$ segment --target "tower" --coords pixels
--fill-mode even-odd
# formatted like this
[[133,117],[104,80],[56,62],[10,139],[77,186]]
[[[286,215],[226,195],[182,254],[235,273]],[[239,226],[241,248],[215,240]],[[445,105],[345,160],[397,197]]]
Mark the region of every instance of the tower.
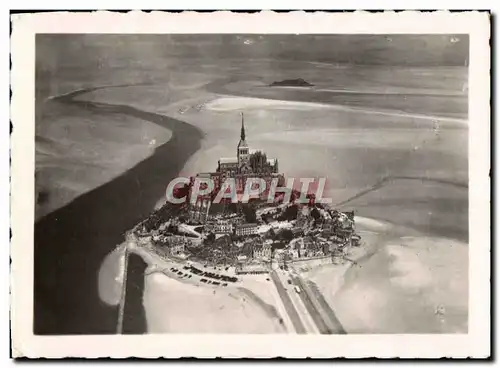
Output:
[[243,113],[241,113],[241,131],[240,140],[237,147],[237,152],[238,168],[240,172],[247,172],[249,169],[249,149],[248,145],[246,141],[245,133],[244,118]]

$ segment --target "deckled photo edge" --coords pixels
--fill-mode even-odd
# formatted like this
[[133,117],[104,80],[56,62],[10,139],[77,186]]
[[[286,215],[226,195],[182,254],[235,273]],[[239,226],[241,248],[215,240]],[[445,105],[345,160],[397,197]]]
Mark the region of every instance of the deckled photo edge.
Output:
[[[12,154],[11,265],[11,302],[12,352],[15,357],[139,357],[152,358],[161,356],[174,358],[186,356],[207,357],[352,357],[419,357],[487,357],[490,353],[489,325],[490,317],[490,237],[489,180],[490,158],[489,31],[489,14],[476,12],[452,13],[445,12],[427,13],[410,12],[398,13],[365,13],[339,14],[294,12],[287,14],[267,12],[247,15],[224,12],[205,14],[187,12],[178,14],[132,12],[125,14],[98,12],[87,14],[67,12],[12,16],[13,30],[11,40],[12,69],[11,73],[12,95],[11,112],[13,127],[11,150]],[[469,128],[469,242],[475,246],[469,253],[469,335],[358,335],[336,336],[280,336],[278,342],[275,335],[182,335],[102,336],[37,336],[33,334],[33,242],[34,204],[34,87],[35,37],[37,33],[457,33],[470,34],[469,97],[469,121],[474,122]],[[370,25],[363,22],[355,23],[358,17],[370,17]],[[428,21],[433,17],[438,18],[436,22]]]

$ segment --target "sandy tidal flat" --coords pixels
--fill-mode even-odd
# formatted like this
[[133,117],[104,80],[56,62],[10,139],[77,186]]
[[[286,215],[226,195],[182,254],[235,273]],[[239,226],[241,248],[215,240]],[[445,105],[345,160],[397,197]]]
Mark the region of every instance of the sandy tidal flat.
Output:
[[[182,268],[180,264],[170,261],[165,261],[133,244],[128,244],[129,251],[138,255],[151,266],[144,277],[145,283],[142,302],[145,310],[148,333],[230,333],[259,334],[286,333],[286,328],[277,303],[281,303],[274,289],[274,283],[266,280],[266,276],[248,276],[240,277],[240,281],[225,288],[201,285],[194,281],[180,281],[163,273],[161,270],[173,267]],[[122,290],[125,243],[108,255],[103,262],[99,274],[99,293],[101,300],[111,305],[118,305]]]
[[214,111],[231,111],[245,109],[255,109],[270,108],[279,109],[306,110],[322,108],[328,108],[328,105],[309,102],[300,102],[292,101],[274,100],[251,97],[221,97],[213,100],[206,104],[204,108]]
[[280,333],[284,332],[282,325],[276,320],[269,317],[249,296],[234,288],[223,289],[189,285],[170,278],[160,273],[154,273],[146,277],[144,296],[144,302],[149,333],[234,333],[257,334]]
[[122,115],[100,115],[54,101],[47,101],[44,109],[46,113],[42,114],[36,125],[36,187],[38,195],[36,217],[38,218],[59,208],[81,195],[111,180],[153,154],[156,148],[171,139],[171,132],[152,123]]
[[[365,240],[372,244],[373,248],[353,266],[327,266],[309,274],[308,278],[318,286],[348,333],[467,333],[468,315],[468,245],[452,239],[430,237],[422,235],[401,237],[395,235],[395,231],[388,231],[387,227],[377,226],[371,235],[365,235]],[[392,240],[385,238],[393,232]]]
[[110,305],[115,306],[119,304],[123,288],[123,281],[125,262],[125,250],[124,246],[118,247],[112,252],[106,256],[99,270],[98,283],[98,290],[100,299]]
[[468,120],[464,118],[457,118],[428,114],[407,112],[384,108],[380,109],[375,106],[370,107],[366,107],[362,105],[352,107],[348,104],[338,103],[325,103],[281,100],[277,99],[269,99],[254,97],[224,97],[226,96],[215,99],[204,106],[210,110],[222,112],[226,111],[269,108],[277,109],[300,110],[326,109],[331,110],[350,111],[365,114],[398,117],[427,120],[438,120],[442,122],[466,125]]
[[[457,173],[456,177],[451,179],[449,183],[421,180],[417,177],[413,179],[399,179],[389,181],[382,186],[339,207],[343,210],[353,210],[364,216],[387,221],[392,224],[416,229],[425,234],[432,234],[439,237],[457,239],[465,243],[468,238],[468,190],[466,185],[467,181]],[[437,172],[435,178],[439,180],[439,176],[445,172]],[[368,223],[369,227],[374,225]],[[443,180],[447,180],[445,175]]]

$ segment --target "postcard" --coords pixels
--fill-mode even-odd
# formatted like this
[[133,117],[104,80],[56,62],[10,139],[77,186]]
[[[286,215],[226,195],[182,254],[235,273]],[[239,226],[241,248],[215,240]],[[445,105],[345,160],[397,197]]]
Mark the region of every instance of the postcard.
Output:
[[312,13],[134,12],[49,13],[12,15],[12,131],[11,290],[12,356],[33,358],[94,357],[303,358],[441,358],[490,357],[490,83],[489,14],[484,12]]

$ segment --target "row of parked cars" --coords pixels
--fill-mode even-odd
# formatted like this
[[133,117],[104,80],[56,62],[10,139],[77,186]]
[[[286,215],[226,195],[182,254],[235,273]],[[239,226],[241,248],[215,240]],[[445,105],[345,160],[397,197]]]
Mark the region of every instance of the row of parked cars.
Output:
[[183,272],[174,267],[170,267],[172,268],[170,269],[173,273],[177,274],[180,278],[184,278],[189,279],[187,278],[192,278],[192,275],[187,273],[183,273]]
[[[181,278],[185,278],[187,279],[192,278],[192,274],[185,272],[183,272],[174,267],[171,267],[170,270],[171,271],[176,274]],[[225,287],[229,284],[226,283],[222,283],[217,281],[209,280],[202,278],[200,281],[203,283],[210,284],[218,286],[222,284],[223,287]],[[184,269],[188,270],[191,269],[187,266],[185,266]],[[200,275],[203,275],[207,272],[204,272]]]
[[[217,286],[221,285],[221,283],[217,281],[208,280],[204,278],[203,277],[200,281],[203,283],[215,285]],[[222,283],[222,286],[225,287],[229,284],[226,283]]]
[[236,277],[221,275],[214,273],[200,270],[195,267],[191,266],[184,266],[184,269],[188,270],[195,274],[199,276],[205,276],[205,277],[228,282],[236,282],[238,279]]

